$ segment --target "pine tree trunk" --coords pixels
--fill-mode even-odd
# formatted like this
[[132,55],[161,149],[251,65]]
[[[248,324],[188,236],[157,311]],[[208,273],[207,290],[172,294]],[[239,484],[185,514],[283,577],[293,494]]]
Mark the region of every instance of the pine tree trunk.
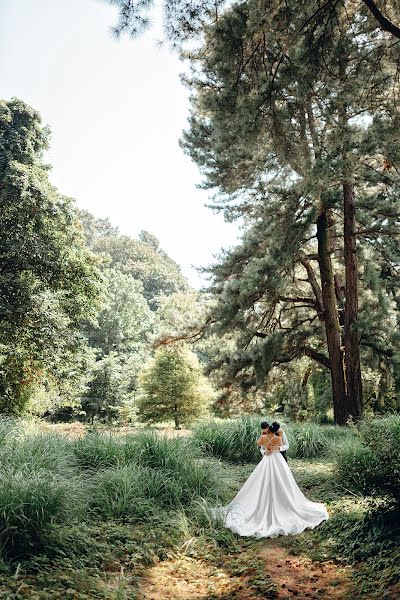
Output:
[[356,226],[355,215],[355,201],[353,184],[346,181],[343,185],[344,215],[344,252],[346,279],[346,296],[344,320],[345,369],[345,376],[347,403],[348,412],[352,419],[358,421],[362,416],[362,388],[359,341],[359,334],[357,326],[358,316],[358,265],[356,249],[356,239],[355,230]]
[[[349,127],[348,109],[344,93],[339,112],[339,121],[342,132],[342,153],[343,173],[342,178],[343,200],[344,232],[345,291],[344,331],[346,399],[349,415],[353,420],[359,420],[362,415],[362,389],[358,323],[358,265],[356,249],[356,221],[355,217],[356,209],[354,190],[354,185],[352,179],[352,167],[349,153],[352,147],[351,133]],[[346,90],[346,62],[342,59],[339,63],[339,72],[343,85],[343,89]]]
[[317,232],[319,264],[324,312],[324,318],[326,335],[330,364],[333,399],[334,417],[335,423],[341,425],[345,425],[348,419],[348,414],[346,402],[345,383],[344,379],[343,358],[341,347],[341,340],[336,299],[334,275],[332,265],[328,223],[328,215],[327,210],[323,210],[317,220]]

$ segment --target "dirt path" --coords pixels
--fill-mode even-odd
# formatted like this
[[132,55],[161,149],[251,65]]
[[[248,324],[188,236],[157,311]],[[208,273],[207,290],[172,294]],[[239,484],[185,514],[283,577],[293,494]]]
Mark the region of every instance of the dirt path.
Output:
[[270,547],[263,549],[261,554],[265,561],[265,567],[277,584],[277,599],[284,600],[291,598],[314,600],[322,598],[332,600],[345,600],[353,598],[351,582],[351,568],[339,566],[332,561],[322,562],[314,562],[309,559],[291,555],[283,548],[279,546],[279,541],[275,540],[270,543]]
[[180,557],[173,561],[165,561],[151,568],[146,577],[142,582],[140,590],[140,600],[240,600],[260,600],[260,596],[250,588],[244,576],[235,577],[224,569],[217,569],[200,560],[188,557]]
[[205,560],[184,556],[180,556],[158,564],[150,569],[141,583],[140,598],[146,600],[257,600],[265,599],[288,600],[294,599],[303,600],[349,600],[354,598],[351,585],[351,569],[341,567],[330,561],[322,563],[313,563],[310,559],[295,557],[279,545],[279,540],[273,540],[262,546],[256,558],[256,567],[250,557],[246,569],[246,557],[242,557],[242,569],[237,569],[237,556],[228,555],[216,566]]

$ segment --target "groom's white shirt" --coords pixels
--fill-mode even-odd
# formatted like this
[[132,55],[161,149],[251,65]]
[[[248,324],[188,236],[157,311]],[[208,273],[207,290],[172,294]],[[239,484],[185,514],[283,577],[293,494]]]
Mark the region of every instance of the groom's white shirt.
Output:
[[282,440],[283,444],[279,447],[279,450],[282,452],[288,450],[289,446],[289,443],[285,432],[283,430],[282,435]]

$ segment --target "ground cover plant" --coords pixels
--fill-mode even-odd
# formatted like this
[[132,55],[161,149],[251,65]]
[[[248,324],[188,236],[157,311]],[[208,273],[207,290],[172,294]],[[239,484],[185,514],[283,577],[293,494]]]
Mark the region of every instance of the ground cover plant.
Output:
[[[395,598],[398,593],[399,527],[396,498],[399,416],[362,422],[358,427],[344,429],[310,424],[284,424],[293,447],[289,463],[299,484],[309,498],[326,503],[331,519],[315,530],[292,537],[258,541],[237,537],[211,519],[210,508],[233,497],[260,458],[246,441],[246,435],[253,440],[258,431],[258,419],[248,417],[234,421],[206,423],[198,427],[189,438],[170,438],[141,429],[137,434],[89,433],[77,439],[30,422],[0,420],[0,549],[0,598],[6,598],[149,599],[154,597],[179,600],[195,598],[255,599],[266,598]],[[361,471],[359,456],[372,451],[378,467]],[[370,433],[383,433],[385,443],[375,448]],[[396,455],[391,468],[384,464],[391,456]]]

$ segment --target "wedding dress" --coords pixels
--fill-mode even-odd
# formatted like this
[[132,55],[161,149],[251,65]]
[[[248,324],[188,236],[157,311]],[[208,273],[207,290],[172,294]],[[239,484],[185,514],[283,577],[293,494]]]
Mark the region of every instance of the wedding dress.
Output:
[[280,452],[275,452],[264,456],[236,496],[227,506],[213,509],[213,517],[222,519],[225,526],[241,536],[253,536],[257,538],[274,537],[280,535],[299,534],[307,528],[314,528],[329,517],[326,509],[323,504],[312,502],[305,497],[297,485],[289,467]]

